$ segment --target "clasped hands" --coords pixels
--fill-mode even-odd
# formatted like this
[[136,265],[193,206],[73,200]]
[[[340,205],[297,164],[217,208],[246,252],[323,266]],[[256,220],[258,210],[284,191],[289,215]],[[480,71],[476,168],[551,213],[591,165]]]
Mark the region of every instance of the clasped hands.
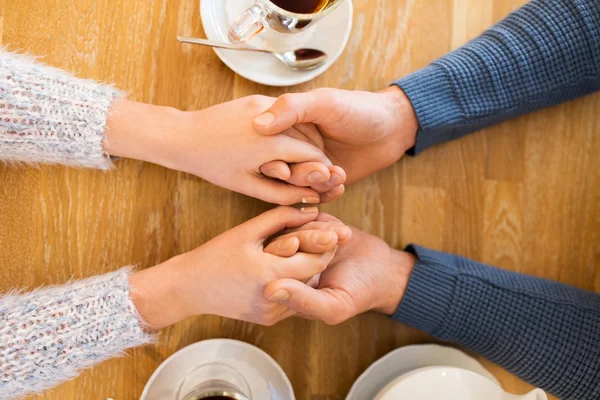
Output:
[[131,298],[149,329],[159,329],[193,315],[212,314],[268,325],[294,315],[336,324],[370,309],[392,315],[399,304],[416,260],[413,255],[393,249],[380,239],[345,225],[335,217],[322,213],[310,205],[334,200],[344,193],[344,184],[354,182],[396,162],[415,141],[417,121],[409,101],[397,87],[376,93],[322,89],[307,93],[285,95],[276,100],[262,96],[251,96],[198,111],[186,112],[125,101],[116,104],[109,122],[106,148],[110,155],[140,159],[199,176],[217,185],[270,202],[286,205],[305,203],[305,208],[278,207],[226,232],[193,251],[131,275]]

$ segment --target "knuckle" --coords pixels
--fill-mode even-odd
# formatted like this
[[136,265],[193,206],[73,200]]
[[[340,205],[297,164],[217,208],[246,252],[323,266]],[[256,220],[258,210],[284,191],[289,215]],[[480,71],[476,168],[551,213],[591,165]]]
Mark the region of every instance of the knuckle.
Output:
[[334,326],[339,324],[344,321],[342,321],[338,316],[331,315],[327,315],[323,320],[324,323],[330,326]]
[[319,97],[329,103],[329,102],[333,102],[332,103],[336,101],[338,96],[338,92],[334,90],[328,90],[319,94]]
[[294,97],[293,95],[288,93],[283,95],[279,97],[277,101],[280,105],[281,106],[285,108],[294,108],[295,100],[294,102]]
[[259,95],[251,95],[247,97],[246,96],[247,105],[253,108],[265,108],[268,104],[268,98],[267,96]]
[[298,105],[294,94],[283,94],[279,99],[280,105],[283,109],[291,111],[296,115],[296,121],[301,121],[305,119],[307,110],[303,107]]
[[312,302],[308,299],[304,299],[299,305],[299,309],[298,311],[305,314],[309,314],[310,316],[313,307],[312,304]]
[[336,103],[342,91],[341,91],[337,89],[327,88],[320,88],[313,91],[320,101],[327,104],[331,104]]
[[346,312],[336,310],[336,312],[330,313],[324,321],[327,325],[332,325],[330,326],[338,325],[342,323],[348,319],[348,316]]
[[355,308],[352,298],[345,294],[338,295],[338,300],[334,305],[329,308],[327,315],[327,320],[324,320],[325,323],[329,325],[337,325],[345,321],[355,315],[353,311]]
[[327,222],[319,221],[315,221],[311,224],[314,224],[310,227],[315,230],[328,230],[329,228],[329,223]]
[[338,91],[338,89],[330,88],[317,88],[310,91],[310,92],[319,94],[320,97],[329,95]]
[[265,313],[260,315],[257,322],[261,325],[266,326],[272,326],[277,322],[275,318],[275,315],[271,312],[267,312]]

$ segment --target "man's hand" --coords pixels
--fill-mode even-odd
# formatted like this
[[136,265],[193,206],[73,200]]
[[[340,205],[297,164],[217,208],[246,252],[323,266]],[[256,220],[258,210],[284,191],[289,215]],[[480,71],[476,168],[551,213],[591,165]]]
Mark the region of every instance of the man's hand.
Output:
[[[414,146],[418,123],[410,102],[404,93],[395,85],[378,93],[332,89],[321,89],[306,93],[288,94],[279,97],[269,109],[254,120],[254,129],[259,133],[265,135],[274,135],[294,127],[293,134],[301,133],[305,138],[299,137],[322,149],[334,165],[340,165],[347,173],[347,184],[362,179],[373,173],[397,162],[408,149]],[[261,171],[267,175],[286,168],[282,163],[276,162],[262,166]],[[317,191],[323,192],[331,182],[311,186]],[[295,178],[292,170],[291,178]]]
[[[338,248],[335,257],[326,270],[322,272],[316,289],[297,280],[283,279],[270,283],[264,291],[265,297],[271,301],[282,304],[305,318],[321,320],[328,324],[338,324],[358,314],[371,310],[378,311],[387,314],[394,314],[404,294],[412,270],[417,259],[411,254],[393,249],[380,239],[353,228],[351,237],[345,246]],[[337,220],[331,216],[321,213],[317,221]]]

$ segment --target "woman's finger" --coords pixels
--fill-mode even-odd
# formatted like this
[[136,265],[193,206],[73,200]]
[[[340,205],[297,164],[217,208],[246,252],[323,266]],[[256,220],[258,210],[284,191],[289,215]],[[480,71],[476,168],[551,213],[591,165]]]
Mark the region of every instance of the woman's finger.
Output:
[[332,231],[336,233],[338,240],[336,245],[343,245],[347,243],[351,237],[352,233],[351,228],[339,223],[329,222],[312,222],[299,227],[282,231],[279,236],[272,238],[270,244],[277,242],[283,238],[287,238],[289,234],[305,231]]
[[[308,162],[289,165],[282,161],[273,161],[260,166],[260,172],[267,177],[278,179],[299,187],[314,187],[316,185],[330,190],[332,186],[327,186],[327,182],[332,181],[330,170],[335,167],[329,167],[319,162]],[[336,174],[334,181],[339,181],[339,175]]]
[[351,228],[345,225],[336,218],[328,214],[321,212],[315,221],[310,222],[299,227],[284,230],[276,237],[271,240],[271,243],[278,241],[287,234],[301,231],[328,230],[334,231],[338,237],[338,245],[343,245],[349,241],[352,236],[352,232]]
[[320,194],[320,200],[322,204],[324,204],[335,200],[342,196],[345,192],[345,185],[341,185],[327,192]]
[[320,213],[316,220],[310,222],[299,227],[287,229],[279,233],[282,234],[281,235],[298,231],[303,230],[322,230],[331,228],[336,227],[343,227],[345,226],[342,222],[337,220],[325,221],[320,221],[319,219],[322,213]]
[[291,176],[291,172],[290,168],[286,162],[277,160],[278,161],[272,161],[265,164],[260,167],[260,172],[264,175],[271,178],[278,179],[284,181],[288,181]]
[[345,190],[344,182],[346,181],[346,173],[343,168],[336,166],[328,166],[329,180],[320,182],[319,179],[310,179],[311,173],[314,178],[323,172],[313,171],[308,172],[313,164],[319,163],[304,163],[302,164],[293,164],[290,169],[291,173],[290,177],[285,181],[298,186],[309,186],[320,194],[320,201],[324,204],[336,200],[344,194]]
[[283,205],[304,204],[316,204],[320,203],[320,196],[317,192],[310,188],[298,187],[294,185],[260,176],[256,176],[255,179],[248,180],[248,184],[244,191],[244,194],[275,204]]
[[[327,181],[319,182],[313,182],[305,186],[309,186],[319,193],[325,193],[330,191],[342,185],[346,182],[347,177],[346,173],[344,169],[338,166],[328,166],[329,179]],[[293,169],[291,169],[291,177],[285,181],[290,183],[294,183],[302,177],[296,175],[296,171]]]
[[338,245],[338,240],[336,232],[332,230],[304,230],[283,235],[278,237],[269,244],[263,251],[281,257],[288,257],[296,253],[290,250],[294,241],[298,241],[298,246],[297,251],[314,254],[320,254],[334,249]]
[[285,259],[281,259],[281,262],[277,263],[273,272],[280,278],[285,278],[294,279],[300,281],[308,281],[309,279],[325,270],[335,255],[335,249],[322,254],[314,254],[298,253],[291,257]]
[[274,142],[270,144],[272,150],[272,154],[276,159],[284,161],[290,164],[310,162],[319,162],[327,166],[331,166],[332,163],[322,150],[312,144],[302,140],[299,140],[288,135],[279,135],[279,136],[268,138]]
[[[282,161],[273,161],[261,166],[260,171],[264,176],[277,179],[299,187],[310,187],[318,193],[320,193],[319,200],[322,204],[333,201],[340,197],[344,194],[345,190],[343,183],[346,178],[345,172],[342,168],[335,166],[326,167],[324,164],[316,162],[309,162],[289,165]],[[316,198],[312,196],[301,199],[305,203],[315,204]]]
[[306,163],[293,164],[289,166],[291,173],[290,177],[285,181],[291,184],[304,187],[311,187],[318,184],[323,184],[329,181],[331,177],[330,169],[324,164],[317,162],[304,162]]
[[299,251],[300,247],[300,241],[298,237],[294,234],[290,234],[287,238],[270,243],[264,250],[264,252],[280,257],[291,257]]
[[320,212],[319,215],[316,220],[318,222],[336,222],[341,224],[344,225],[344,223],[338,218],[328,213],[322,212]]
[[262,242],[285,229],[299,227],[307,223],[315,220],[318,216],[319,212],[316,207],[311,207],[300,209],[290,207],[280,206],[264,213],[250,220],[239,226],[239,229],[244,229],[249,237],[253,237]]

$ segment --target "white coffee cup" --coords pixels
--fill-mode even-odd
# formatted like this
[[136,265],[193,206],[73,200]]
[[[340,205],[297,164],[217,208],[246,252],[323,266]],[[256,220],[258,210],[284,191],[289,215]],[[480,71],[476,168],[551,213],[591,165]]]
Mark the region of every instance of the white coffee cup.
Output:
[[253,37],[266,30],[286,35],[292,35],[301,33],[329,14],[346,0],[334,0],[322,1],[323,6],[308,14],[296,13],[280,7],[275,3],[282,3],[275,0],[255,0],[253,5],[245,11],[242,15],[238,17],[229,30],[228,35],[230,43],[239,44],[248,41]]

